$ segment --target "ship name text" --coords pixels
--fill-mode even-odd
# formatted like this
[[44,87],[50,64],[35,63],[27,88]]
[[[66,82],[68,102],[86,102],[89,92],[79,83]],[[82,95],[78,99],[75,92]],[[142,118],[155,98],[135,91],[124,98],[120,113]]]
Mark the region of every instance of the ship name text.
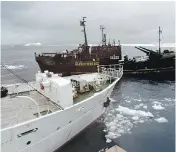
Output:
[[75,66],[95,66],[99,65],[99,62],[75,62]]

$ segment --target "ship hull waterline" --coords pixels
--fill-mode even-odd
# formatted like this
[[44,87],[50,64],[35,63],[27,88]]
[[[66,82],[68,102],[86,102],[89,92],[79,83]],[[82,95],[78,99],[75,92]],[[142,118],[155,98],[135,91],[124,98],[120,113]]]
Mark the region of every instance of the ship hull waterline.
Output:
[[175,79],[175,68],[171,67],[167,67],[169,68],[161,68],[151,69],[147,69],[131,70],[123,70],[123,73],[125,77],[131,77],[142,78],[146,78],[151,79],[149,78],[158,79],[163,79],[161,80],[168,79]]

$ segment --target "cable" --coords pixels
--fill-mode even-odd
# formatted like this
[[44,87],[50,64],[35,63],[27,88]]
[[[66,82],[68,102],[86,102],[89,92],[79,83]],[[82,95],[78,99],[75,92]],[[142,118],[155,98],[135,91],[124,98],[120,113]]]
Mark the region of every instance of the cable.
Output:
[[[14,73],[11,69],[7,68],[5,65],[1,64],[2,68],[3,67],[11,73],[21,80],[32,88],[35,90],[33,91],[36,91],[40,94],[44,96],[45,98],[49,99],[49,98],[45,96],[45,95],[40,92],[35,88],[31,85],[30,85],[28,81],[23,78],[22,78],[18,75]],[[64,109],[64,108],[57,104],[57,106],[59,106],[63,111]],[[52,101],[52,103],[53,103],[53,102]]]
[[37,91],[34,87],[29,84],[28,81],[22,78],[18,75],[16,74],[11,70],[4,65],[2,64],[0,65],[3,67],[11,73],[21,80],[27,84],[35,90]]

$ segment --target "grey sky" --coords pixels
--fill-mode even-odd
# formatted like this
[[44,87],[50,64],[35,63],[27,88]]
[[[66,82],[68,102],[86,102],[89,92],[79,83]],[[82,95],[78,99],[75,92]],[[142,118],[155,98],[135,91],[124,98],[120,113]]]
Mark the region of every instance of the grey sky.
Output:
[[163,29],[162,42],[167,43],[174,43],[175,31],[175,7],[174,2],[90,2],[55,2],[1,2],[1,22],[2,26],[1,31],[2,44],[25,44],[31,42],[39,42],[43,44],[77,44],[83,42],[83,33],[81,32],[82,28],[79,24],[79,20],[84,16],[87,16],[87,21],[86,26],[89,43],[99,43],[101,38],[100,29],[100,24],[106,25],[106,32],[108,37],[121,40],[121,43],[157,43],[158,41],[157,37],[158,25]]

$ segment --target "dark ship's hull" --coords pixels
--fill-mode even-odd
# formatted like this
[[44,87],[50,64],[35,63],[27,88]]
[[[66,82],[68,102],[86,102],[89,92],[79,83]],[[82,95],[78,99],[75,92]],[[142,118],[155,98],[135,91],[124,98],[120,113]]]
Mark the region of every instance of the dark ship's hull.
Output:
[[40,55],[36,55],[35,58],[42,72],[45,72],[43,71],[47,70],[54,73],[60,73],[63,75],[69,75],[87,73],[96,72],[97,70],[97,66],[99,65],[103,65],[118,64],[121,59],[121,47],[119,46],[95,46],[94,48],[93,46],[91,53],[90,52],[87,56],[86,52],[83,52],[79,54],[77,53],[60,54],[56,53],[43,53]]
[[165,68],[161,68],[147,69],[129,70],[125,70],[123,71],[124,75],[124,76],[129,77],[144,78],[150,79],[163,80],[169,79],[170,80],[174,80],[175,78],[175,68],[173,67],[169,67]]
[[[100,65],[116,64],[119,62],[115,61],[105,60],[104,61],[96,62],[91,61],[81,62],[75,62],[75,64],[72,64],[68,63],[62,64],[48,65],[39,61],[38,60],[38,64],[42,72],[45,72],[43,71],[48,70],[54,73],[62,73],[62,75],[74,75],[78,74],[89,73],[96,72],[97,70],[97,66]],[[88,64],[90,65],[87,65]]]
[[134,59],[129,61],[127,55],[124,59],[124,67],[123,65],[124,72],[124,76],[130,76],[148,78],[167,79],[165,78],[174,79],[175,77],[175,53],[173,52],[161,53],[159,54],[154,52],[154,51],[141,47],[137,47],[135,48],[142,50],[140,51],[145,51],[146,55],[147,53],[149,57],[146,61],[138,61],[138,62]]
[[165,49],[162,53],[161,50],[161,38],[160,36],[162,32],[160,26],[159,27],[159,32],[158,30],[159,36],[159,46],[158,50],[154,51],[150,49],[145,48],[140,46],[135,48],[143,52],[147,55],[148,59],[145,61],[136,62],[136,60],[135,58],[128,60],[128,56],[125,56],[124,59],[124,75],[130,76],[150,78],[164,79],[171,78],[175,79],[175,53],[176,52],[167,50]]

